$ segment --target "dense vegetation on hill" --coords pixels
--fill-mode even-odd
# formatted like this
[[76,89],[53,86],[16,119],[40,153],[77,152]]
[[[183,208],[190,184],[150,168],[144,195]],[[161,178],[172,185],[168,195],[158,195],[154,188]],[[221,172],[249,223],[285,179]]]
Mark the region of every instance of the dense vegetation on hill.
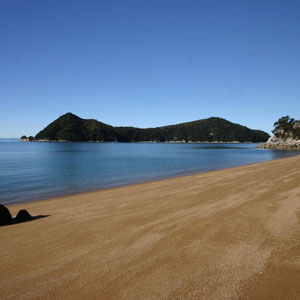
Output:
[[68,113],[63,115],[49,125],[35,136],[34,140],[63,141],[104,141],[127,142],[150,141],[162,142],[175,141],[193,142],[200,141],[206,141],[211,142],[218,141],[229,142],[233,141],[246,142],[265,142],[269,137],[268,133],[258,130],[252,130],[244,126],[232,123],[224,119],[214,117],[197,121],[167,126],[143,129],[132,127],[114,127],[92,119],[83,119],[71,113]]
[[78,141],[116,141],[116,135],[113,127],[93,119],[83,119],[71,113],[68,113],[63,115],[56,120],[50,124],[43,130],[38,133],[35,137],[36,140],[55,140]]
[[296,139],[300,139],[300,120],[296,120],[287,116],[282,116],[278,121],[274,123],[274,130],[272,131],[275,136],[279,138],[285,139],[290,138]]

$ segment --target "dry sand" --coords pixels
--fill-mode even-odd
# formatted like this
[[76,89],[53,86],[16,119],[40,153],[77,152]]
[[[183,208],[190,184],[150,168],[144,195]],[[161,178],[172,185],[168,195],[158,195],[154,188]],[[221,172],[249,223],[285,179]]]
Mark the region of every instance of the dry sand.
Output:
[[300,156],[202,174],[140,184],[13,206],[8,207],[14,215],[23,207],[33,215],[48,214],[52,216],[25,223],[0,227],[1,258],[0,299],[217,299],[300,299]]

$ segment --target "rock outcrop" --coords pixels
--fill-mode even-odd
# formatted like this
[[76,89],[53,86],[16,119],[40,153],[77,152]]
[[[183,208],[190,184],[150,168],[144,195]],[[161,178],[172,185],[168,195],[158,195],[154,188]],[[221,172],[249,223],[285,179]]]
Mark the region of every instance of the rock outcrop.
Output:
[[269,138],[267,142],[261,145],[257,146],[257,148],[271,149],[284,150],[300,150],[300,139],[295,139],[291,137],[289,137],[285,139],[283,139],[274,135],[273,136]]
[[0,204],[0,226],[7,225],[11,224],[12,220],[12,217],[9,211],[4,205]]

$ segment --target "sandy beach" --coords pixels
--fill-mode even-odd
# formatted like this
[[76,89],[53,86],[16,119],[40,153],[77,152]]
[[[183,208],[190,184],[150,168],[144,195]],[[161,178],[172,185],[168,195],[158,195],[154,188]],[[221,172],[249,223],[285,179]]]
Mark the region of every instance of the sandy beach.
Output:
[[41,201],[8,206],[14,216],[20,209],[25,208],[33,215],[51,215],[30,222],[0,227],[1,258],[0,289],[0,299],[300,299],[300,155],[293,157],[218,171],[110,189]]

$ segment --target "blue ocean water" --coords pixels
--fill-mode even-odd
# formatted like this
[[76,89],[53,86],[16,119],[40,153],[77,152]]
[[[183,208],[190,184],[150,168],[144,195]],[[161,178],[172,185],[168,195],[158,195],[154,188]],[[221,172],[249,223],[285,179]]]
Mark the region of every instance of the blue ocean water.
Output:
[[0,142],[0,203],[10,203],[36,200],[75,193],[101,189],[111,187],[165,178],[209,171],[276,159],[299,154],[299,152],[257,149],[255,144],[176,144],[154,143],[59,143],[15,142]]

